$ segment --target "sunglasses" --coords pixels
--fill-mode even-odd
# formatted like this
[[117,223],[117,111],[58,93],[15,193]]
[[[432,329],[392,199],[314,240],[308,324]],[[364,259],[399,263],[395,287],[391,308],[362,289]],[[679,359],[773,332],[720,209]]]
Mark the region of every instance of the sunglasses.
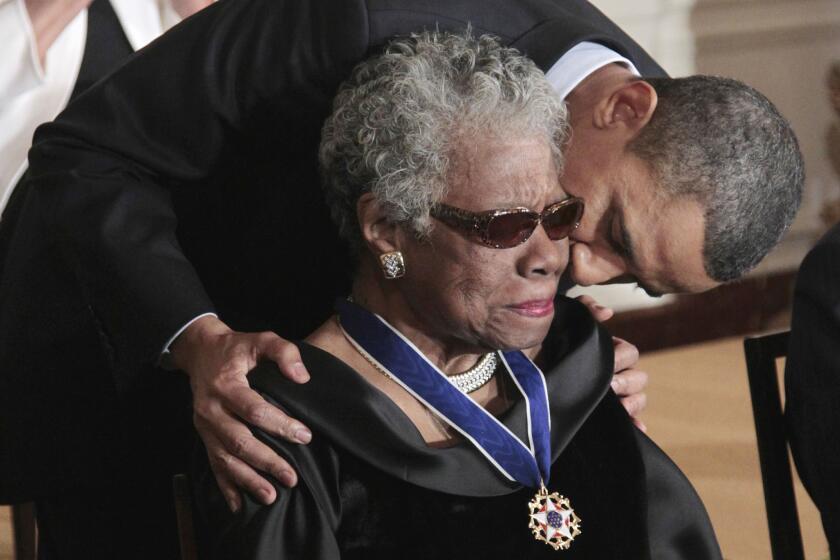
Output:
[[581,198],[571,197],[546,207],[542,212],[535,212],[525,208],[494,210],[476,213],[443,204],[436,204],[430,212],[431,216],[451,227],[471,236],[484,245],[495,248],[511,248],[526,242],[541,223],[551,241],[561,240],[569,236],[572,231],[578,227],[584,210],[584,202]]

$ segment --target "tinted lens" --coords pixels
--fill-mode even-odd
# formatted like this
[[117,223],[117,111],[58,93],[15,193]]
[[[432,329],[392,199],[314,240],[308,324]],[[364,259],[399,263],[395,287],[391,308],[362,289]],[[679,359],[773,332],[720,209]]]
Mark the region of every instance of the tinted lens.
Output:
[[486,232],[488,240],[497,247],[504,248],[513,247],[526,241],[534,231],[538,221],[538,215],[532,212],[516,212],[513,213],[496,216],[489,222]]
[[582,200],[576,199],[564,205],[558,205],[554,210],[543,217],[542,224],[549,238],[553,240],[560,240],[568,237],[582,216],[583,208],[583,204]]

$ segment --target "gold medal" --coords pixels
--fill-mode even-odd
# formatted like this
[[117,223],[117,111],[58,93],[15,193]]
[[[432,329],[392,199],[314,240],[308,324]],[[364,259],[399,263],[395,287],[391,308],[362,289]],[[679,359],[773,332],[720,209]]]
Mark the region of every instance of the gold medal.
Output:
[[556,550],[565,550],[569,548],[574,538],[580,534],[580,519],[571,507],[568,499],[556,492],[549,494],[544,484],[534,497],[529,503],[529,529],[531,529],[536,540],[544,542]]

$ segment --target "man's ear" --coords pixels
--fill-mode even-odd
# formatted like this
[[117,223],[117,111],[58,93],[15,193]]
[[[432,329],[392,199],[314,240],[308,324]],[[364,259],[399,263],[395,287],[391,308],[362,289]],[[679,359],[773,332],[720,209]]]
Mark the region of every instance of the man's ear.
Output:
[[595,113],[595,127],[604,129],[612,128],[635,137],[649,122],[652,117],[658,102],[658,96],[652,85],[642,80],[633,80],[618,85],[612,92],[597,105]]
[[361,195],[357,202],[357,216],[363,240],[373,254],[377,256],[388,252],[400,250],[399,229],[397,225],[389,221],[383,207],[372,193],[366,192]]

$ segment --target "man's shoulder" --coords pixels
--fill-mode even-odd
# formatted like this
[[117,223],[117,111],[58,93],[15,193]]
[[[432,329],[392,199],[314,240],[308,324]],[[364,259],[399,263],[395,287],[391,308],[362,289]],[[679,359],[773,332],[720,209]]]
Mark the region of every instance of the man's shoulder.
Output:
[[[836,310],[840,300],[840,223],[826,233],[820,241],[812,248],[803,261],[797,274],[793,310],[793,336],[798,337],[804,325],[811,329],[812,321],[821,318],[830,321],[832,325],[837,325],[840,319]],[[822,323],[823,327],[827,329],[827,323]]]
[[[840,279],[840,224],[837,224],[826,233],[809,252],[801,264],[797,281],[798,286],[812,281],[829,282],[834,279]],[[835,291],[840,295],[840,287],[835,287]]]
[[426,29],[459,30],[470,24],[475,34],[490,33],[509,43],[516,43],[533,31],[550,22],[563,22],[563,35],[550,37],[548,48],[552,50],[562,47],[563,51],[595,32],[619,41],[625,37],[610,20],[586,0],[522,0],[515,2],[508,0],[367,0],[367,9],[369,14],[371,42],[375,44],[392,37]]
[[840,246],[840,223],[837,223],[827,231],[819,241],[817,247],[824,245]]

